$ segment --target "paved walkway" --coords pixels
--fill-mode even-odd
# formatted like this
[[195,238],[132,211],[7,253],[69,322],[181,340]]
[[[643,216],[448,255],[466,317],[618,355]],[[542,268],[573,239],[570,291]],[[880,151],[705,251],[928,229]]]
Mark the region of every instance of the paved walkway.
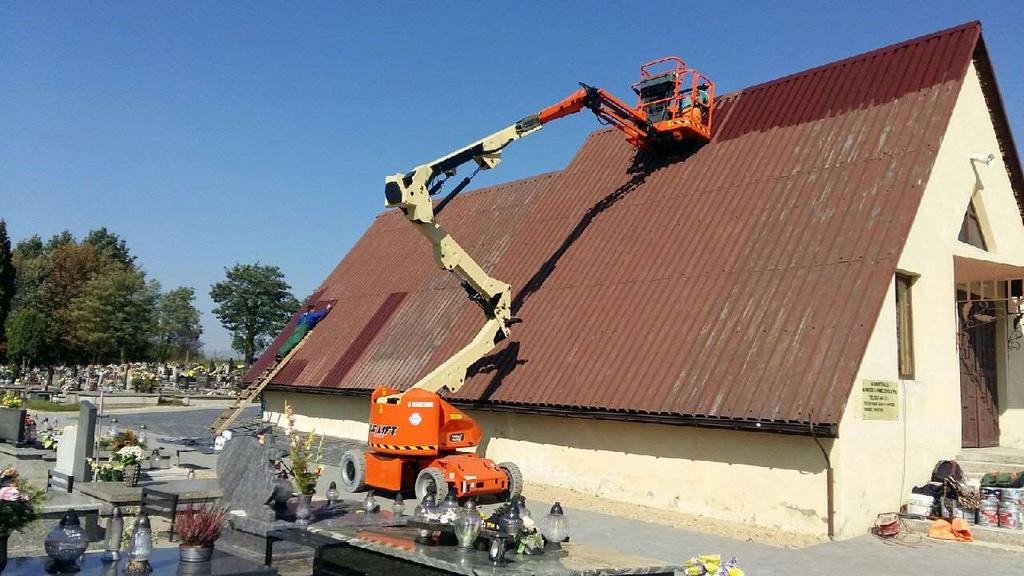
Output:
[[[847,541],[827,543],[801,549],[785,549],[681,529],[677,529],[578,510],[569,510],[575,541],[677,563],[697,554],[720,554],[725,558],[736,556],[748,575],[802,575],[926,574],[930,576],[981,574],[1019,573],[1024,566],[1024,554],[991,548],[976,544],[945,543],[911,536],[907,545],[886,543],[868,535]],[[545,510],[546,503],[527,503],[535,514]]]
[[[751,576],[794,575],[926,574],[930,576],[973,574],[1011,574],[1019,572],[1024,565],[1024,554],[985,547],[977,544],[957,544],[910,538],[911,545],[888,544],[869,536],[833,543],[825,543],[804,549],[785,549],[682,529],[677,529],[580,510],[568,509],[574,541],[636,555],[641,555],[673,563],[681,563],[691,556],[702,554],[720,554],[724,557],[736,556],[742,568]],[[174,410],[141,410],[117,414],[120,425],[136,428],[144,422],[152,434],[160,436],[197,437],[207,440],[206,428],[221,409],[180,409]],[[348,443],[332,441],[325,462],[331,464]],[[529,501],[528,505],[536,516],[543,514],[550,506],[549,502]],[[309,574],[300,561],[287,574]],[[239,420],[258,416],[258,407],[252,407]],[[212,453],[195,457],[216,458]],[[410,512],[414,503],[407,502]]]

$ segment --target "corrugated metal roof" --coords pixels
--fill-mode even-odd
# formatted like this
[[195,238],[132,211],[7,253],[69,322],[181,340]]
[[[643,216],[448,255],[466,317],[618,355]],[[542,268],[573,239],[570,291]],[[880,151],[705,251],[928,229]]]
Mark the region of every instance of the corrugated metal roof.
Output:
[[[688,158],[671,161],[637,158],[618,132],[603,130],[591,135],[565,170],[460,196],[441,216],[452,235],[495,277],[512,284],[521,324],[514,327],[513,338],[474,368],[458,399],[483,403],[643,415],[690,417],[695,421],[838,423],[981,31],[974,22],[746,89],[721,98],[713,140]],[[466,343],[482,322],[478,307],[468,302],[454,278],[435,267],[428,245],[397,212],[381,215],[320,288],[315,299],[337,304],[297,356],[297,369],[284,370],[273,384],[354,391],[386,384],[406,388]]]

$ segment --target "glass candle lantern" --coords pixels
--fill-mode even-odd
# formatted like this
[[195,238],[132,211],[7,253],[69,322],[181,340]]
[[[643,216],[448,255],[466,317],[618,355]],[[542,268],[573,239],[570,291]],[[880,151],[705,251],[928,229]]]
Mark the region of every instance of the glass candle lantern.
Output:
[[88,543],[88,538],[80,523],[77,513],[73,510],[68,510],[64,515],[57,526],[47,534],[44,540],[44,548],[47,554],[53,561],[53,567],[58,571],[77,571],[76,561],[85,553]]
[[471,500],[466,502],[465,506],[459,512],[454,524],[455,534],[460,547],[468,549],[473,548],[482,528],[483,522],[474,502]]
[[453,522],[457,516],[460,510],[458,502],[457,496],[454,490],[450,490],[443,501],[438,508],[438,512],[441,516],[442,522]]
[[422,499],[414,510],[414,520],[421,522],[425,522],[429,521],[429,517],[434,513],[435,508],[433,501],[433,495],[428,493],[424,495]]
[[520,517],[526,522],[528,518],[531,522],[533,519],[532,514],[526,504],[526,500],[524,496],[520,496],[517,504],[519,511]]
[[118,425],[117,427],[118,422],[116,418],[111,418],[110,423],[107,430],[107,435],[113,438],[117,436],[118,432]]
[[329,486],[328,490],[326,491],[325,496],[328,502],[328,506],[334,506],[339,498],[339,494],[336,482],[332,481]]
[[138,436],[138,443],[141,445],[145,445],[147,441],[147,428],[145,424],[141,424]]
[[562,508],[559,502],[555,502],[549,513],[542,518],[540,524],[540,528],[543,536],[547,542],[554,545],[558,545],[569,537],[569,521],[565,516]]
[[369,490],[366,494],[363,504],[363,508],[366,513],[373,513],[379,510],[379,507],[376,501],[375,495],[373,490]]
[[135,523],[131,540],[131,548],[129,552],[130,559],[137,562],[148,561],[152,553],[153,547],[152,531],[148,515],[144,512],[140,512]]
[[516,538],[523,529],[523,521],[520,516],[518,507],[514,504],[510,504],[507,511],[500,517],[498,524],[500,529],[511,538]]
[[112,511],[107,523],[106,530],[104,561],[117,561],[120,557],[120,552],[122,543],[123,525],[123,518],[119,507],[115,506]]
[[395,517],[400,517],[405,515],[405,505],[404,500],[400,492],[399,494],[396,494],[391,507],[392,513]]

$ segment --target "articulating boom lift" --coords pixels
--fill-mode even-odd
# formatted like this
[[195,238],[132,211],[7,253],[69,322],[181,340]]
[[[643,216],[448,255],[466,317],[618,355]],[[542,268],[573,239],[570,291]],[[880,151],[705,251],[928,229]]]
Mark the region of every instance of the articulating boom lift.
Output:
[[[704,142],[709,140],[714,103],[714,83],[676,57],[667,57],[641,66],[641,80],[632,86],[640,99],[635,109],[601,89],[581,84],[581,88],[560,102],[461,149],[405,173],[385,178],[385,206],[400,209],[408,220],[430,241],[438,266],[456,275],[472,301],[480,305],[487,321],[468,344],[404,392],[386,385],[378,387],[371,396],[369,451],[349,450],[340,462],[343,486],[353,493],[371,487],[399,492],[413,485],[418,499],[431,492],[440,500],[453,488],[459,498],[498,493],[510,498],[520,495],[523,479],[515,463],[495,463],[472,452],[458,451],[479,445],[482,431],[470,417],[441,398],[440,391],[456,392],[463,386],[469,366],[483,357],[510,334],[510,327],[519,321],[511,315],[511,286],[489,276],[447,233],[434,216],[480,172],[498,166],[505,146],[540,129],[548,122],[587,109],[626,134],[627,141],[639,148],[663,148],[679,142]],[[478,167],[435,206],[431,199],[460,166],[473,160]]]

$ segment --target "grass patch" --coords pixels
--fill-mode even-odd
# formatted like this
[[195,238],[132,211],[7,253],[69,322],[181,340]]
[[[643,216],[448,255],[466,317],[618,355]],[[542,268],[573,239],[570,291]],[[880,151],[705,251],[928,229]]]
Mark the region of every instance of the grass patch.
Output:
[[158,402],[159,406],[160,405],[185,406],[184,402],[182,398],[172,397],[161,397]]
[[31,400],[24,403],[24,408],[30,411],[57,412],[71,412],[79,410],[79,404],[74,404],[56,403],[43,400]]

